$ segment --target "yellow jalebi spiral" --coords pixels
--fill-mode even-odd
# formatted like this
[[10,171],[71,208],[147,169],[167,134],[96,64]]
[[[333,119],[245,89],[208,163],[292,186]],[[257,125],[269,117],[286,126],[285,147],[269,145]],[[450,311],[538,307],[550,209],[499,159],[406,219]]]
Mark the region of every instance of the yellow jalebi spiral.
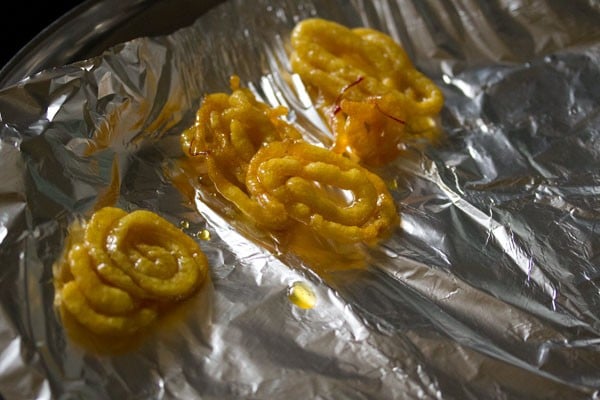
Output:
[[436,84],[415,68],[402,47],[389,36],[376,30],[365,28],[350,29],[338,23],[318,18],[313,18],[298,22],[291,35],[292,52],[290,57],[292,70],[299,75],[306,84],[324,117],[328,119],[336,137],[334,151],[349,154],[370,165],[381,165],[395,158],[400,152],[400,144],[414,136],[430,138],[436,129],[434,117],[439,113],[443,105],[443,96]]
[[265,208],[280,208],[285,209],[290,218],[306,225],[315,233],[325,238],[342,243],[354,243],[359,242],[374,243],[391,232],[398,220],[395,204],[384,182],[379,177],[348,158],[320,147],[301,141],[282,141],[271,143],[260,149],[250,162],[246,181],[249,192]]
[[208,176],[222,196],[234,204],[247,216],[259,223],[274,228],[282,227],[286,220],[283,210],[262,207],[248,196],[245,186],[247,168],[250,161],[260,147],[267,143],[288,138],[301,138],[300,132],[281,118],[287,111],[285,107],[272,108],[264,103],[258,101],[249,89],[239,88],[239,78],[234,75],[231,79],[232,94],[214,93],[206,96],[197,112],[195,124],[181,134],[181,142],[184,153],[193,160],[206,164]]
[[62,259],[55,264],[54,270],[57,305],[91,332],[98,335],[120,337],[134,335],[146,328],[170,306],[190,297],[206,279],[208,271],[207,259],[195,241],[165,219],[150,211],[139,210],[128,213],[121,209],[113,207],[105,207],[95,212],[88,222],[74,226]]

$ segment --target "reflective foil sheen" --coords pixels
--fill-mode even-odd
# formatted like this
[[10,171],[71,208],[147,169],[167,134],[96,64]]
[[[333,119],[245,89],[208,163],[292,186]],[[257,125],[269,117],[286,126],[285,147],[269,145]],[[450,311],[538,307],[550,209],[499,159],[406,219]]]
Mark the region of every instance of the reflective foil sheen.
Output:
[[[600,23],[600,4],[596,1],[410,0],[237,1],[226,2],[201,17],[194,25],[163,37],[141,38],[110,49],[100,57],[40,73],[0,92],[0,392],[4,399],[195,399],[419,399],[600,399]],[[368,25],[388,33],[403,44],[417,66],[440,85],[447,99],[440,119],[446,138],[440,145],[422,150],[408,149],[405,155],[379,172],[390,185],[401,215],[401,225],[392,238],[373,251],[368,269],[334,273],[325,280],[307,270],[297,258],[276,252],[250,232],[238,228],[201,193],[190,203],[171,183],[164,173],[180,154],[179,133],[190,124],[204,94],[229,90],[228,77],[235,72],[246,85],[267,96],[265,81],[277,82],[281,66],[268,54],[274,45],[286,45],[291,28],[301,19],[315,16],[336,20],[350,26]],[[195,313],[173,329],[159,333],[134,352],[114,357],[90,354],[69,340],[53,307],[52,264],[60,255],[69,223],[101,203],[154,210],[192,235],[208,230],[210,240],[197,239],[212,263],[211,281],[202,292]],[[301,309],[288,300],[289,287],[298,281],[309,284],[317,300],[312,309]],[[312,119],[290,101],[296,123],[309,125]]]

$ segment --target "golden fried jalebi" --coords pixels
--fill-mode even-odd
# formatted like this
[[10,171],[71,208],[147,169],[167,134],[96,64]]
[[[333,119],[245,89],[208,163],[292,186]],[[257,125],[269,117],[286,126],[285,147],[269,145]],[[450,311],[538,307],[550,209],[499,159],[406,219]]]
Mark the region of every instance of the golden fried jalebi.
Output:
[[389,233],[394,227],[397,221],[396,207],[390,194],[381,178],[345,157],[320,147],[301,141],[282,141],[271,143],[260,149],[250,162],[246,181],[249,192],[265,209],[284,209],[292,219],[305,224],[322,237],[342,243],[365,242],[374,242]]
[[94,334],[113,337],[124,337],[139,333],[150,325],[170,306],[190,297],[199,287],[207,277],[208,267],[207,259],[195,241],[160,216],[150,211],[140,210],[129,213],[115,207],[104,207],[94,213],[89,221],[80,225],[73,225],[62,259],[57,262],[54,267],[56,295],[56,302],[60,309]]
[[257,222],[274,228],[281,227],[285,222],[284,210],[272,209],[265,209],[248,196],[245,185],[247,167],[251,159],[262,145],[287,138],[301,138],[300,133],[291,125],[282,120],[281,116],[288,112],[284,107],[272,108],[256,100],[250,89],[239,88],[239,79],[235,75],[231,80],[232,94],[216,93],[206,96],[197,112],[195,124],[181,134],[182,147],[185,154],[193,159],[206,163],[208,176],[218,190],[225,198],[233,203],[245,214]]
[[436,129],[434,119],[443,105],[443,94],[433,82],[414,67],[404,50],[391,37],[375,30],[366,28],[349,29],[337,23],[318,18],[302,20],[293,30],[291,40],[293,50],[290,58],[293,71],[299,75],[306,84],[320,111],[329,122],[336,137],[336,142],[333,150],[340,153],[347,153],[370,165],[381,165],[395,158],[400,153],[400,144],[414,136],[431,138]]

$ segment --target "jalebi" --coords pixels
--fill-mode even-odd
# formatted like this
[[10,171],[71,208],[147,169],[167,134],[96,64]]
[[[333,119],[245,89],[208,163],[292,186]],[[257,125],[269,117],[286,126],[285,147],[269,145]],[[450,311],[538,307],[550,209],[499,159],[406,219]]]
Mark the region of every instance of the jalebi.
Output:
[[[239,81],[232,77],[232,95],[221,93],[211,94],[206,97],[198,110],[196,124],[182,133],[182,147],[187,157],[207,165],[206,172],[218,192],[258,226],[280,232],[301,222],[314,232],[339,243],[374,242],[387,234],[398,220],[395,205],[383,181],[376,175],[344,156],[303,141],[300,133],[280,117],[288,111],[284,108],[272,108],[258,101],[248,89],[239,89]],[[352,199],[344,199],[344,192],[351,194]]]
[[402,143],[413,137],[424,137],[431,138],[436,130],[435,117],[443,107],[443,96],[436,84],[415,68],[403,48],[389,36],[376,30],[365,28],[350,29],[335,22],[317,18],[300,21],[293,30],[291,40],[293,50],[290,57],[292,70],[300,76],[307,86],[322,114],[329,122],[335,136],[334,151],[348,154],[369,165],[382,165],[398,156]]
[[248,169],[246,183],[250,194],[266,209],[283,209],[290,218],[306,225],[315,233],[325,238],[342,243],[363,242],[372,243],[386,235],[394,228],[398,218],[394,202],[383,181],[376,175],[370,172],[352,160],[323,148],[301,141],[282,141],[271,143],[260,149],[252,159]]
[[63,258],[56,263],[54,268],[57,305],[91,332],[98,335],[119,337],[135,335],[153,323],[167,307],[190,297],[200,286],[207,277],[208,267],[207,259],[195,241],[165,219],[150,211],[139,210],[128,213],[121,209],[113,207],[105,207],[95,212],[88,222],[73,225]]
[[258,101],[249,89],[239,87],[239,78],[235,76],[231,79],[232,94],[214,93],[205,97],[197,113],[195,124],[181,134],[181,142],[184,153],[190,158],[206,163],[207,173],[217,190],[228,200],[235,204],[243,213],[261,224],[276,228],[284,225],[285,219],[281,210],[265,209],[249,197],[245,188],[246,174],[249,162],[262,145],[287,138],[301,138],[300,132],[281,118],[287,111],[284,107],[272,108],[264,103]]

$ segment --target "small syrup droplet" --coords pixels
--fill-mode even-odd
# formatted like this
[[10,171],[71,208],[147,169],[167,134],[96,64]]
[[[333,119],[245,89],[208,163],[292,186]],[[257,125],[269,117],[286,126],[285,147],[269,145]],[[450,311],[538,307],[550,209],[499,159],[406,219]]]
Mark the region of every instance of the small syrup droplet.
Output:
[[204,229],[196,233],[197,238],[206,241],[210,240],[211,236],[209,231],[205,229]]
[[190,225],[190,223],[186,220],[181,220],[179,224],[180,228],[183,229],[188,229]]
[[294,282],[290,287],[288,291],[288,299],[295,305],[300,308],[305,309],[310,309],[314,307],[316,302],[316,296],[313,290],[309,286],[308,284],[301,282]]

